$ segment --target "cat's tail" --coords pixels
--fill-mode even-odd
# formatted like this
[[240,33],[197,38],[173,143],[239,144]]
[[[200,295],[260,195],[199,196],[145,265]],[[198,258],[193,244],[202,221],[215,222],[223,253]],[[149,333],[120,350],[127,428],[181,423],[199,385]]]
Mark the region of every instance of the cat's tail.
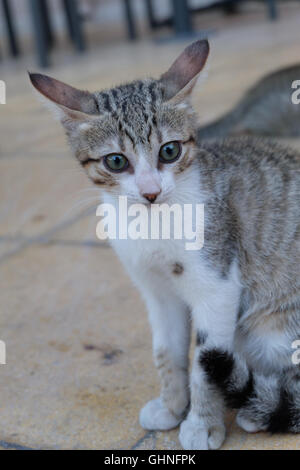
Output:
[[231,132],[234,128],[238,120],[237,115],[234,111],[228,113],[216,120],[209,124],[204,126],[197,129],[197,137],[200,141],[206,139],[218,139],[227,137]]
[[207,139],[217,139],[224,138],[228,136],[238,136],[246,134],[269,136],[295,137],[299,136],[299,106],[294,105],[291,98],[291,87],[293,82],[299,79],[300,69],[300,65],[296,64],[273,72],[263,77],[250,88],[246,92],[234,107],[225,115],[209,124],[197,129],[197,136],[199,141]]
[[[264,99],[266,92],[271,93],[267,86],[262,86],[264,80],[256,84],[246,92],[233,108],[218,119],[209,124],[197,129],[197,137],[199,141],[209,139],[222,139],[231,136],[249,134],[253,132],[249,127],[245,128],[245,117],[253,116],[255,119],[255,114],[254,107]],[[255,133],[260,133],[258,128]],[[270,80],[266,80],[267,83]]]
[[209,381],[219,389],[228,407],[240,410],[237,417],[238,424],[248,432],[267,431],[274,433],[300,433],[300,373],[299,366],[294,366],[278,375],[265,376],[258,374],[254,375],[241,358],[230,353],[215,349],[203,352],[200,359],[201,364],[207,375]]
[[217,349],[210,349],[201,353],[200,359],[200,363],[207,375],[208,380],[220,390],[228,406],[235,409],[239,409],[246,404],[249,398],[253,394],[254,388],[254,381],[252,372],[248,368],[245,362],[235,354],[233,354]]
[[197,138],[199,141],[209,139],[222,139],[226,137],[236,135],[249,134],[250,130],[243,127],[244,118],[247,114],[257,99],[256,94],[256,86],[254,89],[250,89],[230,111],[214,121],[197,129]]

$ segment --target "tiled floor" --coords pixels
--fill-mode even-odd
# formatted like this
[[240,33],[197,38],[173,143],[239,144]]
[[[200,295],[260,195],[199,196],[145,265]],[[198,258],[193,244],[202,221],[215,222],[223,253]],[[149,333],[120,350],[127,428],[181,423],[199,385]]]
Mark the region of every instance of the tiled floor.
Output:
[[[158,393],[158,383],[151,356],[151,339],[144,306],[111,249],[96,240],[95,229],[97,221],[93,207],[96,203],[90,184],[70,155],[60,128],[36,98],[24,70],[32,65],[24,59],[19,65],[9,64],[0,71],[8,87],[7,105],[0,107],[0,274],[1,296],[0,339],[7,343],[7,366],[0,365],[0,449],[14,448],[95,449],[178,449],[177,430],[167,433],[145,433],[138,424],[138,413],[141,406]],[[209,78],[203,88],[195,93],[195,102],[202,122],[207,121],[232,106],[249,84],[269,70],[299,61],[299,41],[300,9],[285,10],[280,23],[267,23],[263,18],[240,25],[237,21],[213,36]],[[58,65],[49,73],[76,86],[81,86],[92,90],[137,77],[148,75],[158,76],[183,47],[181,43],[158,45],[146,40],[134,45],[113,45],[91,52],[79,61],[69,60],[68,66]],[[300,449],[300,436],[247,435],[236,427],[233,415],[228,415],[228,437],[223,449]]]

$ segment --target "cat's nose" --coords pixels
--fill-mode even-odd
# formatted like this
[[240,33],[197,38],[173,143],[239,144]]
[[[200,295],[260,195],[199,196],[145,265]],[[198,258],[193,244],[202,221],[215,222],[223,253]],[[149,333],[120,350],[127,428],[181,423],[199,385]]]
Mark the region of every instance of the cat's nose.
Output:
[[157,197],[161,192],[161,191],[158,192],[150,194],[146,193],[147,194],[143,194],[143,198],[144,196],[150,203],[154,203]]

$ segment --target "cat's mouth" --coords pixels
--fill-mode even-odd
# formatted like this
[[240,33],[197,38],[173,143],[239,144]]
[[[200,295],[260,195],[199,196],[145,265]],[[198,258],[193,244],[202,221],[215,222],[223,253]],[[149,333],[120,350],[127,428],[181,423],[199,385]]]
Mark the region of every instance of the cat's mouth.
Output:
[[167,203],[167,197],[163,195],[164,196],[160,195],[153,201],[148,200],[145,198],[136,198],[128,196],[127,199],[129,205],[135,205],[133,204],[142,205],[146,207],[149,208],[155,205],[158,205]]

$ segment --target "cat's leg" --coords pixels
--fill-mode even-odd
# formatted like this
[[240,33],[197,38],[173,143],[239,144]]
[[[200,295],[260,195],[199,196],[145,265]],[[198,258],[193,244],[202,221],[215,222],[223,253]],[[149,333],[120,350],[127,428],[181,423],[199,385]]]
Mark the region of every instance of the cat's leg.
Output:
[[289,432],[296,433],[300,433],[300,371],[299,366],[291,366],[287,371],[280,371],[276,374],[266,376],[254,374],[254,383],[253,392],[249,397],[246,404],[240,410],[237,415],[237,424],[244,430],[248,432],[268,431],[272,433],[284,433]]
[[179,439],[184,449],[189,450],[217,449],[221,446],[225,438],[224,414],[225,404],[222,394],[211,378],[210,371],[220,381],[233,370],[234,360],[232,353],[240,293],[240,289],[235,283],[228,281],[221,281],[214,286],[210,288],[204,300],[199,299],[199,303],[193,312],[194,323],[198,333],[193,365],[190,382],[191,394],[191,408],[186,420],[181,425]]
[[143,279],[142,292],[146,302],[153,334],[153,349],[154,361],[159,373],[161,384],[161,393],[159,397],[147,403],[140,412],[140,423],[143,428],[151,430],[167,430],[175,427],[181,422],[185,415],[189,402],[188,371],[188,353],[190,341],[190,318],[188,308],[170,287],[164,279]]
[[275,411],[280,400],[280,392],[281,388],[280,381],[280,372],[278,375],[274,374],[264,375],[253,372],[252,375],[252,390],[249,389],[249,393],[244,403],[241,407],[237,414],[236,419],[237,424],[245,431],[251,433],[255,433],[261,431],[266,431],[268,428],[268,422],[270,417]]

